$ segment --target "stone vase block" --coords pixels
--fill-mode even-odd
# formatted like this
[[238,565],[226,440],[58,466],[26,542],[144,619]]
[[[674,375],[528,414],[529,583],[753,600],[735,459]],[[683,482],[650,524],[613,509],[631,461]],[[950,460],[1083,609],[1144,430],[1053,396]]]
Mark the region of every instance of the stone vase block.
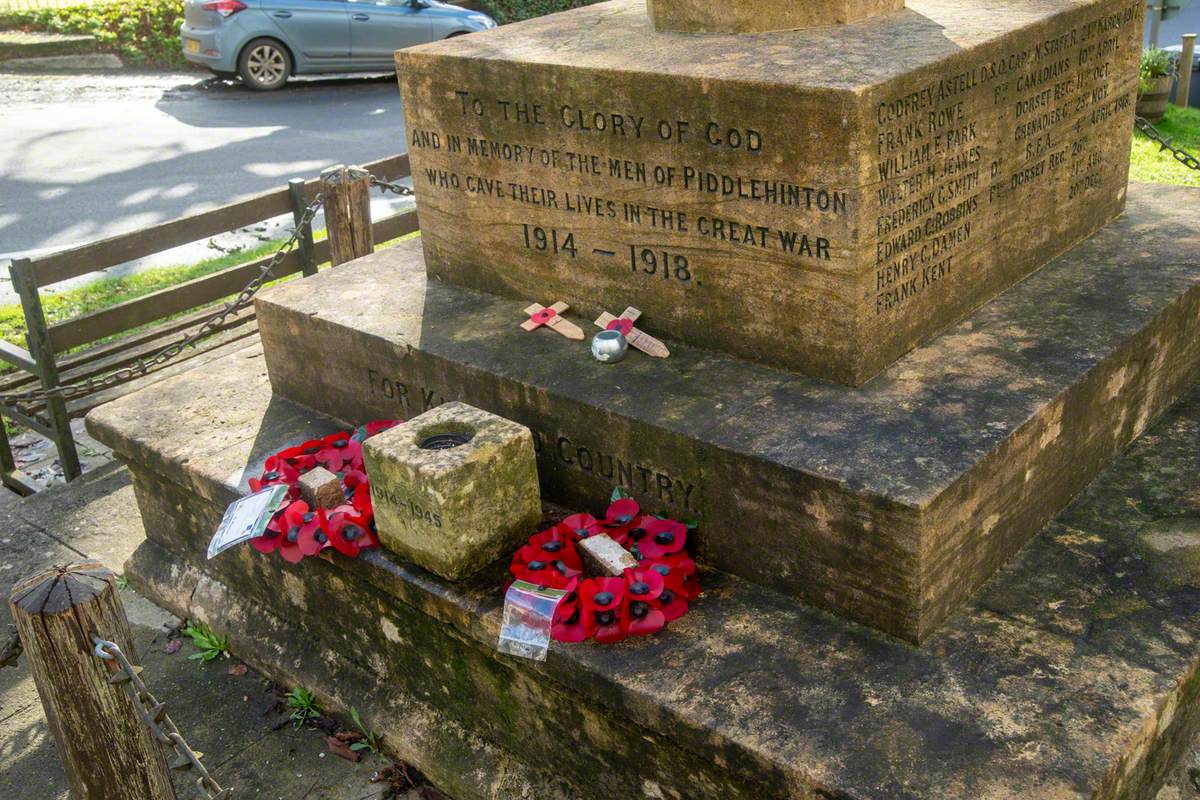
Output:
[[448,403],[364,442],[364,456],[381,543],[388,549],[446,579],[464,579],[520,545],[541,520],[541,500],[532,434],[526,427],[465,404]]
[[[740,35],[695,35],[654,30],[643,0],[614,0],[470,36],[402,50],[396,56],[428,273],[433,279],[516,299],[554,296],[583,318],[634,304],[647,334],[855,387],[1114,219],[1124,207],[1145,4],[1123,0],[909,0],[906,7],[847,25]],[[721,15],[751,3],[654,0],[652,10],[704,6]],[[758,8],[829,7],[832,2],[756,4]]]
[[652,23],[657,30],[697,33],[743,33],[806,29],[855,22],[878,14],[903,8],[905,0],[729,0],[722,2],[707,0],[646,0],[647,10]]

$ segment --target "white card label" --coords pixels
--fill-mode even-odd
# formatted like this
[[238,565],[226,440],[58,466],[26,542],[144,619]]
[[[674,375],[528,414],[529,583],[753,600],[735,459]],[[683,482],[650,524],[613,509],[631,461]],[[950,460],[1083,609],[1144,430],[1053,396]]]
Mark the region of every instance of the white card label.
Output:
[[207,555],[209,559],[230,548],[254,538],[261,536],[274,515],[287,500],[289,487],[281,484],[272,486],[256,493],[237,500],[228,507],[220,524],[208,547]]

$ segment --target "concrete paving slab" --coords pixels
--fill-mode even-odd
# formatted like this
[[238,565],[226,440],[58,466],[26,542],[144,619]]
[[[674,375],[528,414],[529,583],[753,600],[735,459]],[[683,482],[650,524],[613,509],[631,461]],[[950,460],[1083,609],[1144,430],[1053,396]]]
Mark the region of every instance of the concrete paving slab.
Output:
[[[354,765],[327,752],[324,733],[309,729],[294,730],[279,707],[279,693],[268,680],[252,670],[229,670],[241,664],[236,658],[201,664],[187,657],[196,651],[187,640],[177,652],[166,644],[182,621],[129,589],[120,593],[150,689],[168,706],[169,713],[194,748],[206,753],[205,762],[223,785],[236,787],[238,798],[293,800],[373,800],[384,797],[382,785],[370,783],[373,776],[389,762],[375,756]],[[117,572],[145,535],[127,470],[113,463],[67,485],[0,507],[0,596],[6,599],[15,582],[50,565],[89,558],[98,559]],[[0,796],[6,800],[69,800],[65,778],[25,659],[14,669],[0,669]],[[192,797],[191,778],[181,775],[175,784],[180,798]],[[12,619],[6,602],[0,606],[0,635]]]

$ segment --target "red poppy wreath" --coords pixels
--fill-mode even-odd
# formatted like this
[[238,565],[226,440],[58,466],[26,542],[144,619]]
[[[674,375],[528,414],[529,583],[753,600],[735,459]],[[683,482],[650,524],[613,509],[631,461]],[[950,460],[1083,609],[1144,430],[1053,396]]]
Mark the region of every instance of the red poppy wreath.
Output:
[[[552,627],[552,639],[563,642],[580,642],[590,638],[602,643],[614,643],[629,636],[650,635],[687,612],[689,603],[699,597],[700,587],[695,563],[684,551],[689,526],[675,520],[643,514],[637,501],[623,496],[610,504],[602,521],[589,514],[576,514],[533,536],[514,556],[509,569],[516,579],[568,592],[557,608]],[[625,570],[623,577],[586,577],[577,546],[582,539],[604,533],[629,550],[639,561],[638,567]]]
[[[267,487],[282,484],[289,486],[288,500],[270,521],[263,536],[250,540],[253,547],[264,553],[278,551],[285,560],[295,563],[331,547],[346,556],[356,557],[362,549],[378,546],[368,480],[363,465],[362,442],[369,437],[398,425],[400,421],[380,420],[361,426],[352,433],[342,432],[284,449],[266,459],[262,476],[249,480],[250,490],[257,492]],[[341,478],[345,503],[331,509],[311,508],[300,496],[300,477],[320,465]]]

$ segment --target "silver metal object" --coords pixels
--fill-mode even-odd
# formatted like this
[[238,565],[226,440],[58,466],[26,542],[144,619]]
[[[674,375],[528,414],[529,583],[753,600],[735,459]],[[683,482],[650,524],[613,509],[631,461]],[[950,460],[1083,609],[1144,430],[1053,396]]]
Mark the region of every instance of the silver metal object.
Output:
[[591,350],[595,359],[603,363],[615,363],[621,361],[625,356],[628,350],[628,341],[620,331],[614,330],[605,330],[595,335],[592,341]]

